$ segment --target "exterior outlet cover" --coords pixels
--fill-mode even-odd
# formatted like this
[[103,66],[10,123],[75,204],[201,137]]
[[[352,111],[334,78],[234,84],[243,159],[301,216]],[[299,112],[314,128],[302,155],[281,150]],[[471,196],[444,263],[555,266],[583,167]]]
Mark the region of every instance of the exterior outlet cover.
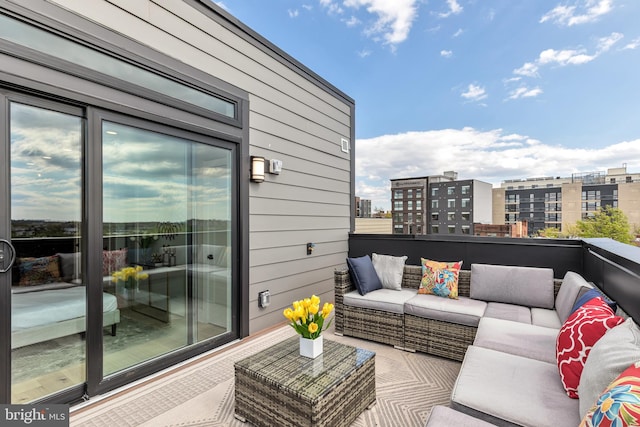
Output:
[[271,159],[269,165],[269,172],[273,174],[279,174],[282,170],[282,166],[283,162],[280,160],[275,159]]

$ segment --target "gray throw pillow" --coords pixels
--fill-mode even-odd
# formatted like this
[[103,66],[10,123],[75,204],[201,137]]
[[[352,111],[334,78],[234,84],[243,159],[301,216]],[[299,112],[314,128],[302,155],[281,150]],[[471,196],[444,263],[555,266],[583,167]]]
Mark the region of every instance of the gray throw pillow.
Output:
[[596,402],[604,390],[626,369],[634,363],[640,360],[640,329],[630,317],[623,323],[606,332],[604,336],[594,344],[588,356],[581,375],[578,388],[580,416],[581,420],[589,410]]
[[372,262],[375,270],[379,278],[383,288],[388,289],[396,290],[400,291],[401,289],[402,280],[405,263],[408,257],[406,256],[397,257],[372,253]]

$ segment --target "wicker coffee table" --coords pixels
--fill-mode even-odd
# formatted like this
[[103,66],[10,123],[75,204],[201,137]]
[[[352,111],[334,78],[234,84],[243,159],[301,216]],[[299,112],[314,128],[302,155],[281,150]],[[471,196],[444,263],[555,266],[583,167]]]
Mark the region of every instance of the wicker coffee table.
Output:
[[375,353],[324,339],[324,354],[315,359],[306,358],[299,355],[299,337],[293,337],[235,363],[235,416],[242,421],[248,421],[258,426],[348,426],[367,408],[375,404]]

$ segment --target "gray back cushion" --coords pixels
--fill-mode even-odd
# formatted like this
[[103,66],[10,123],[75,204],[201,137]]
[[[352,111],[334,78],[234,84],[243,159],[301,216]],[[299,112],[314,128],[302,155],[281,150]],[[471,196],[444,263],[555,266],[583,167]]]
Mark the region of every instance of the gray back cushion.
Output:
[[471,271],[470,296],[475,299],[523,305],[529,307],[554,308],[554,293],[553,270],[549,268],[520,267],[482,264],[472,264]]
[[591,289],[592,285],[587,282],[582,276],[574,272],[568,271],[564,276],[563,281],[556,298],[555,304],[555,308],[561,323],[565,322],[571,313],[572,308],[579,296],[587,290]]

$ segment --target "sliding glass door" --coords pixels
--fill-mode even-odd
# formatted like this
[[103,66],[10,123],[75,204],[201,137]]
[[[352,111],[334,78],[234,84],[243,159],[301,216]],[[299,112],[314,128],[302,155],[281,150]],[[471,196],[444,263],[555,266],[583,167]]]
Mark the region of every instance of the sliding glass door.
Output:
[[81,111],[45,103],[33,105],[17,102],[9,102],[10,182],[11,194],[10,203],[3,206],[10,206],[11,242],[17,253],[11,273],[11,403],[27,403],[84,383],[86,379],[85,359],[86,349],[82,334],[85,330],[86,298],[85,286],[78,280],[82,277],[81,264],[75,261],[81,246],[83,126]]
[[232,285],[234,262],[234,181],[236,158],[235,146],[210,137],[127,116],[100,113],[47,100],[0,92],[0,127],[8,130],[0,139],[0,192],[0,326],[3,339],[0,345],[0,403],[65,402],[96,390],[107,380],[123,383],[168,366],[186,355],[227,342],[237,336],[237,296]]
[[222,335],[231,331],[231,201],[232,151],[204,143],[143,128],[105,120],[102,124],[103,178],[103,225],[104,233],[103,262],[103,291],[116,297],[119,321],[116,338],[104,337],[104,374],[108,375],[201,341]]

